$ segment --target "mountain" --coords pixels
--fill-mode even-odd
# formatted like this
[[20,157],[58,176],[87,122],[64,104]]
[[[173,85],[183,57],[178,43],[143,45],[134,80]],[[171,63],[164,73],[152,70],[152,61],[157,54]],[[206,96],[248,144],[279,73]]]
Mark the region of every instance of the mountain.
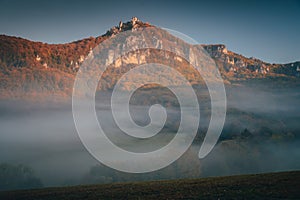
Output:
[[[92,37],[64,44],[49,44],[31,41],[22,38],[3,35],[0,35],[0,91],[2,99],[16,99],[55,100],[63,100],[67,99],[71,96],[74,79],[80,65],[89,55],[93,54],[93,49],[103,41],[112,37],[120,32],[137,29],[145,27],[151,27],[150,23],[145,23],[134,17],[128,22],[124,23],[120,22],[119,25],[112,28],[104,34],[96,38]],[[300,62],[284,64],[270,64],[254,58],[247,58],[239,54],[227,50],[226,46],[222,44],[214,44],[212,45],[201,45],[209,54],[214,60],[219,68],[225,83],[229,84],[254,80],[279,80],[291,83],[298,82],[300,75]],[[143,62],[146,62],[150,54],[146,51],[140,51],[133,55],[128,55],[126,59],[122,59],[122,66],[120,70],[115,67],[110,67],[105,74],[104,81],[99,86],[99,90],[107,90],[111,89],[121,75],[137,64],[143,63],[139,59],[140,55],[146,57]],[[192,84],[196,85],[201,82],[201,77],[187,62],[180,60],[175,65],[177,70],[183,74]],[[165,33],[170,40],[174,38],[171,34]],[[123,89],[129,88],[125,85]],[[155,55],[156,52],[149,52]]]

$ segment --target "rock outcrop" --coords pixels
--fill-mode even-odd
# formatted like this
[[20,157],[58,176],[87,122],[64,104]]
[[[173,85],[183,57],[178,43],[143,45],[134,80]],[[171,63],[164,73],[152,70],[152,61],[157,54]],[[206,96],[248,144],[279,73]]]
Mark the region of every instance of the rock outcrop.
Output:
[[105,35],[112,36],[124,31],[131,30],[133,31],[139,28],[152,26],[148,23],[145,23],[141,21],[136,17],[131,17],[133,18],[129,21],[124,23],[121,21],[120,21],[118,26],[116,26],[112,27],[109,31],[107,31]]
[[[144,23],[134,16],[131,21],[125,22],[121,22],[103,35],[96,38],[92,37],[65,44],[47,44],[40,42],[34,42],[22,38],[0,35],[0,87],[1,97],[9,97],[16,94],[26,94],[30,96],[30,92],[36,93],[35,87],[39,87],[39,93],[53,93],[58,94],[67,92],[66,96],[70,95],[72,83],[81,63],[94,56],[93,49],[99,44],[105,40],[121,32],[129,30],[134,31],[140,28],[151,27],[150,23]],[[226,83],[259,78],[282,78],[286,80],[298,80],[300,76],[300,62],[284,64],[270,64],[254,58],[248,58],[230,51],[222,44],[215,44],[211,45],[201,45],[214,60],[219,68],[222,75]],[[105,81],[100,89],[110,89],[120,75],[133,67],[147,62],[153,53],[148,50],[131,53],[121,58],[115,58],[114,52],[110,52],[106,62],[109,63],[115,60],[112,67],[105,73]],[[192,84],[198,84],[201,78],[197,72],[191,68],[187,62],[179,56],[161,51],[155,53],[157,61],[165,59],[173,64],[179,72],[183,73]],[[154,36],[153,41],[157,47],[171,44]],[[164,38],[174,41],[173,36],[167,32]],[[124,43],[129,44],[130,40]]]

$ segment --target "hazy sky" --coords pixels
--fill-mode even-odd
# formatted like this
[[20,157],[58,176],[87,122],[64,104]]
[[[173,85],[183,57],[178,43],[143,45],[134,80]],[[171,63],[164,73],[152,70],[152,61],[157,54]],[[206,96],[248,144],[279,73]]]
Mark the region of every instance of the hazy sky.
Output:
[[76,0],[64,1],[54,0],[50,1],[34,0],[0,0],[0,34],[14,35],[37,41],[41,41],[49,43],[64,43],[91,36],[98,36],[104,33],[111,27],[118,24],[120,20],[127,21],[133,16],[139,17],[142,21],[146,21],[158,26],[176,30],[186,34],[198,41],[200,43],[223,43],[227,45],[228,49],[244,55],[248,57],[253,56],[269,62],[283,63],[300,60],[300,27],[299,23],[300,19],[300,1],[293,0],[271,1],[196,1],[178,1],[174,0],[170,1],[154,1],[149,0],[133,1],[118,1],[114,0],[98,1],[80,1]]

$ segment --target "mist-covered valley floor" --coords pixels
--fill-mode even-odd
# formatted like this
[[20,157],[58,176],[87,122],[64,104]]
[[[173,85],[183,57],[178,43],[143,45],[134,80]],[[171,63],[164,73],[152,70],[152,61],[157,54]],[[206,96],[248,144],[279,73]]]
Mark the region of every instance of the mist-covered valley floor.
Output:
[[[197,136],[191,148],[178,160],[171,165],[158,171],[144,174],[130,174],[116,171],[101,164],[90,155],[81,142],[75,128],[72,113],[72,108],[70,104],[38,104],[18,101],[0,102],[0,176],[3,181],[0,184],[0,190],[5,190],[57,186],[135,181],[189,178],[283,171],[300,170],[300,148],[299,129],[300,109],[299,104],[300,92],[299,88],[279,87],[265,88],[257,85],[253,86],[230,85],[226,86],[227,100],[227,114],[224,128],[218,143],[210,154],[202,160],[198,159],[198,153],[210,119],[210,106],[206,98],[200,98],[200,109],[201,119]],[[148,141],[129,138],[119,130],[114,121],[110,109],[109,98],[110,94],[107,92],[100,95],[96,102],[97,115],[100,123],[111,140],[120,147],[128,150],[142,152],[156,149],[167,144],[174,136],[178,127],[178,121],[180,117],[180,109],[170,102],[166,102],[168,117],[166,124],[162,132]],[[148,108],[154,102],[145,102],[140,106],[135,102],[131,107],[131,113],[135,121],[141,125],[149,124]],[[115,157],[117,162],[127,158]],[[90,126],[91,131],[96,131],[95,127]],[[85,121],[86,125],[89,126],[89,122]]]

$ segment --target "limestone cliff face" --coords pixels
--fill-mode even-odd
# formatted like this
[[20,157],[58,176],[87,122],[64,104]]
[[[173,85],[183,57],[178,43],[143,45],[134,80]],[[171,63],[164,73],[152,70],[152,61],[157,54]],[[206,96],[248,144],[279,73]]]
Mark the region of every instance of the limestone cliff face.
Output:
[[202,47],[212,56],[210,57],[218,58],[222,57],[228,53],[226,46],[222,44],[215,44],[211,45],[202,45]]
[[201,45],[209,54],[219,65],[220,68],[222,68],[223,76],[232,80],[237,79],[260,78],[273,76],[276,77],[288,76],[295,77],[300,77],[300,62],[297,62],[285,64],[273,64],[267,63],[255,58],[251,57],[252,58],[247,58],[241,55],[227,50],[226,46],[222,44],[218,44],[214,45]]
[[[121,22],[101,36],[95,38],[93,37],[64,44],[47,44],[10,36],[0,35],[0,86],[1,98],[17,98],[43,96],[48,96],[69,97],[72,91],[73,81],[81,63],[94,57],[94,48],[107,39],[115,37],[118,34],[127,30],[136,31],[140,28],[153,27],[152,25],[143,22],[134,16],[129,22]],[[119,58],[115,51],[109,51],[105,63],[113,63],[104,74],[104,78],[99,85],[99,89],[104,90],[111,89],[121,75],[138,65],[146,63],[150,61],[172,66],[186,77],[194,85],[204,83],[198,72],[183,58],[177,55],[186,51],[175,47],[180,40],[176,40],[173,36],[165,31],[161,31],[162,35],[153,36],[151,43],[155,48],[172,49],[173,53],[160,50],[138,50],[127,54]],[[219,69],[223,78],[227,83],[252,79],[278,78],[282,78],[286,80],[299,81],[300,73],[300,62],[296,62],[287,64],[270,64],[254,58],[248,58],[230,51],[222,44],[211,45],[195,45],[194,48],[201,47],[213,58]],[[134,49],[133,45],[143,46],[143,38],[137,37],[129,37],[124,42],[117,44],[117,49],[121,50],[130,47]],[[191,54],[187,56],[192,60],[197,60]],[[208,68],[205,73],[212,73]],[[124,86],[125,89],[130,86]]]

